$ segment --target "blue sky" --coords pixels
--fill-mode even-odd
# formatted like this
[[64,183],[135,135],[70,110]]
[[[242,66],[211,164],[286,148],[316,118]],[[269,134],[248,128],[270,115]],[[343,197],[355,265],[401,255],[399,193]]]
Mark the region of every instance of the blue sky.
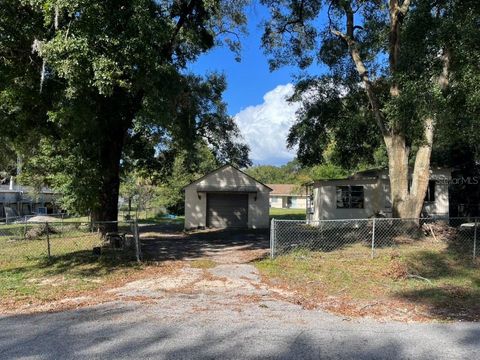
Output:
[[[268,66],[268,59],[261,48],[261,37],[263,32],[260,22],[268,17],[268,10],[257,3],[247,8],[248,26],[249,34],[242,39],[241,62],[237,62],[233,53],[227,47],[219,47],[200,57],[198,61],[190,67],[193,72],[203,74],[214,71],[221,72],[226,75],[228,87],[224,94],[224,100],[228,103],[228,113],[235,117],[246,142],[250,145],[251,151],[250,156],[255,164],[266,164],[281,165],[294,158],[295,152],[286,149],[286,138],[289,128],[293,122],[297,105],[288,105],[284,98],[293,92],[292,80],[294,74],[299,73],[295,67],[284,67],[271,73]],[[308,70],[318,72],[320,68],[316,66]]]
[[275,87],[280,84],[288,84],[292,79],[291,75],[297,70],[291,67],[285,67],[273,72],[269,72],[268,61],[261,48],[261,37],[263,31],[260,26],[262,20],[268,16],[268,11],[258,3],[247,8],[248,26],[249,35],[243,36],[242,41],[241,61],[237,62],[233,53],[226,47],[216,47],[208,53],[200,57],[198,61],[191,67],[194,72],[201,74],[208,72],[216,71],[223,72],[227,77],[228,87],[223,96],[228,104],[230,115],[234,115],[246,107],[253,104],[257,104],[261,102],[264,94]]

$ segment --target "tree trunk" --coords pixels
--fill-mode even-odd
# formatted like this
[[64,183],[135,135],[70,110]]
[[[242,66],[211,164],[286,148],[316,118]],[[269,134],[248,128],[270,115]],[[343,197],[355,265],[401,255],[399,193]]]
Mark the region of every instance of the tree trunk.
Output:
[[92,218],[94,222],[98,223],[99,228],[103,234],[107,232],[117,232],[118,228],[116,221],[118,220],[118,203],[120,180],[120,164],[123,148],[123,139],[118,139],[115,141],[109,141],[102,144],[101,155],[101,171],[102,175],[100,188],[96,205],[92,212]]
[[389,174],[392,204],[393,217],[406,217],[407,215],[405,210],[405,206],[408,201],[408,152],[406,145],[405,138],[400,135],[395,135],[393,136],[386,137],[385,141],[388,155],[389,165]]
[[120,174],[121,162],[125,141],[136,113],[141,106],[143,95],[141,94],[133,98],[123,90],[117,88],[110,97],[99,97],[97,105],[97,112],[100,124],[98,137],[101,139],[98,146],[99,160],[100,185],[96,204],[92,212],[92,218],[94,222],[104,223],[100,228],[102,233],[118,231],[118,204],[120,181]]
[[427,118],[424,123],[425,138],[423,143],[417,151],[415,158],[415,163],[413,171],[411,175],[411,184],[409,187],[410,173],[408,165],[409,152],[406,146],[405,139],[402,135],[395,135],[385,138],[389,161],[389,173],[391,192],[393,217],[406,218],[420,218],[423,207],[424,201],[428,186],[430,174],[430,161],[434,128],[432,118]]
[[[346,20],[346,32],[344,33],[336,29],[331,29],[332,33],[344,41],[348,47],[353,61],[363,84],[375,118],[386,145],[389,162],[389,174],[392,199],[392,209],[394,217],[418,219],[420,217],[429,180],[430,170],[430,160],[433,141],[434,127],[435,122],[433,117],[424,118],[424,139],[415,156],[415,163],[411,179],[411,184],[409,188],[410,173],[408,165],[409,151],[404,132],[394,127],[387,128],[388,120],[382,110],[381,103],[374,90],[366,67],[363,61],[360,50],[355,38],[354,12],[349,1],[342,5],[345,12]],[[400,97],[400,89],[395,79],[400,52],[400,26],[409,9],[411,0],[405,0],[401,3],[397,0],[389,0],[390,19],[389,42],[389,68],[393,77],[390,89],[390,97]],[[437,84],[443,91],[447,88],[448,82],[450,59],[450,54],[447,47],[442,57],[444,69],[437,80]]]

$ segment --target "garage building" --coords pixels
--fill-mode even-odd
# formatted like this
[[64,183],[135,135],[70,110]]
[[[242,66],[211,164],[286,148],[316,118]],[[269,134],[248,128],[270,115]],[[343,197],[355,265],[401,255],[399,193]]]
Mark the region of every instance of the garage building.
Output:
[[253,178],[232,165],[225,165],[193,182],[185,187],[185,229],[191,229],[207,227],[220,228],[269,228],[269,194],[272,189]]

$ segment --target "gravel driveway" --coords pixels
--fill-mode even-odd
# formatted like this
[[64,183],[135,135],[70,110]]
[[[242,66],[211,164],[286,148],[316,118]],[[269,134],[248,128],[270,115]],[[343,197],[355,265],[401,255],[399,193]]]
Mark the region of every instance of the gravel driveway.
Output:
[[[434,323],[430,324],[390,322],[382,322],[366,319],[351,319],[329,314],[319,310],[308,310],[288,300],[290,294],[262,283],[256,268],[248,262],[266,253],[268,242],[264,233],[240,232],[227,237],[222,232],[184,236],[177,232],[158,239],[153,236],[153,230],[143,231],[144,247],[148,255],[160,259],[168,256],[186,264],[172,272],[130,282],[121,287],[108,290],[115,300],[105,304],[64,312],[23,315],[0,316],[0,359],[62,359],[66,358],[101,359],[135,358],[144,359],[256,359],[260,358],[293,359],[480,359],[480,325],[476,323]],[[205,259],[215,260],[215,266],[206,268],[193,267],[192,259]]]

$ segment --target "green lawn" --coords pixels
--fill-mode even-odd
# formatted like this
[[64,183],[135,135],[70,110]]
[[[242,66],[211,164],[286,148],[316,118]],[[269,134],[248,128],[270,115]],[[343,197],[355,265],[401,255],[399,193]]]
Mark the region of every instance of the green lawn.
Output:
[[270,208],[270,219],[274,218],[280,220],[285,220],[289,219],[294,220],[305,220],[306,218],[306,210],[304,209],[286,209],[274,208]]
[[177,217],[173,219],[160,216],[154,216],[156,217],[152,217],[144,218],[140,217],[138,218],[138,222],[142,224],[168,224],[183,225],[184,221],[184,216],[177,216]]

